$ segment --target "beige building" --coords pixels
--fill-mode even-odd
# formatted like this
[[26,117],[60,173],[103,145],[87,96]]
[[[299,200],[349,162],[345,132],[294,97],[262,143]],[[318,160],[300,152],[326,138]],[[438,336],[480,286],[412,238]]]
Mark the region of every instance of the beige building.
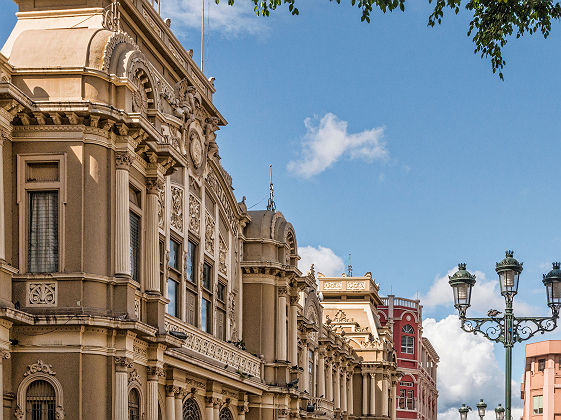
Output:
[[523,420],[561,420],[561,340],[549,340],[526,345],[525,366],[525,371],[523,381],[521,385],[521,397],[523,401]]
[[[370,277],[363,278],[365,289],[332,295],[318,279],[326,301],[320,302],[314,270],[304,275],[297,269],[298,253],[295,229],[275,210],[251,212],[234,198],[231,178],[220,163],[215,132],[227,123],[213,104],[214,85],[194,63],[191,52],[182,47],[150,1],[142,0],[18,0],[18,21],[0,53],[0,393],[3,398],[0,419],[36,420],[67,419],[149,420],[335,418],[395,419],[397,373],[390,333],[377,321],[378,289]],[[356,298],[353,308],[344,302]]]

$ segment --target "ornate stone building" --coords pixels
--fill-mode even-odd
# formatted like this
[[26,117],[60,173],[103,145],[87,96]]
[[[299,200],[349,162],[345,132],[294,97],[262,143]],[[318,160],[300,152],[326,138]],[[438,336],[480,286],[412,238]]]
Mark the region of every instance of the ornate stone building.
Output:
[[[248,212],[244,202],[235,201],[231,178],[221,165],[215,133],[226,122],[213,104],[214,80],[206,78],[157,12],[160,4],[143,0],[18,0],[18,21],[0,53],[0,357],[0,419],[221,420],[311,418],[395,418],[395,385],[398,378],[390,334],[372,317],[358,327],[339,318],[333,305],[319,300],[314,269],[304,275],[297,269],[298,251],[294,228],[275,210]],[[375,283],[366,279],[369,288],[357,295],[361,301],[379,303]]]

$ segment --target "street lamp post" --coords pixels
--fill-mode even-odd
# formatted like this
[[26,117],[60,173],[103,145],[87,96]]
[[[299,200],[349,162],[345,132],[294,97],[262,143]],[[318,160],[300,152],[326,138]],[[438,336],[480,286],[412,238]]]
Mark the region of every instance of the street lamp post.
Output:
[[[476,406],[478,410],[478,414],[481,420],[485,417],[487,404],[484,403],[482,398]],[[461,404],[463,405],[459,408],[460,420],[467,420],[468,412],[471,411],[471,407],[465,405],[467,404]],[[505,413],[505,409],[498,403],[498,407],[494,409],[496,416],[496,420],[504,420]]]
[[[495,309],[489,310],[487,318],[466,318],[466,312],[470,305],[472,288],[476,282],[476,276],[466,271],[466,265],[461,262],[458,266],[458,271],[449,277],[449,283],[453,290],[454,296],[454,306],[458,310],[462,329],[473,334],[481,333],[487,339],[503,344],[506,353],[505,396],[505,406],[503,415],[507,420],[511,420],[511,386],[512,364],[512,348],[515,343],[524,341],[529,339],[538,333],[550,332],[556,328],[561,304],[561,271],[559,263],[553,263],[553,269],[548,274],[543,276],[543,282],[546,288],[548,304],[552,311],[552,317],[514,317],[513,312],[513,299],[517,292],[520,274],[524,268],[513,256],[513,251],[506,251],[506,257],[500,262],[496,263],[496,271],[499,277],[501,293],[505,300],[505,310],[503,318],[497,317],[502,313]],[[500,412],[496,412],[498,417]]]
[[478,414],[481,420],[485,417],[487,404],[485,403],[484,403],[483,399],[480,399],[479,403],[476,406],[478,410]]

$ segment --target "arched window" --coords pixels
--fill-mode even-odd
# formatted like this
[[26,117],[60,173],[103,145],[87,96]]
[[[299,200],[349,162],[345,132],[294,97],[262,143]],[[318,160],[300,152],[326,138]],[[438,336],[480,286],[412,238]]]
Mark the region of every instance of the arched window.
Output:
[[201,420],[202,418],[198,405],[194,399],[190,398],[185,401],[183,405],[183,420]]
[[402,327],[401,346],[401,352],[407,354],[414,354],[414,328],[409,324],[407,324]]
[[51,384],[44,380],[36,380],[28,386],[26,394],[26,418],[34,420],[55,420],[56,414],[56,397],[55,390]]
[[224,408],[220,411],[219,420],[233,420],[233,416],[231,412],[228,408]]
[[134,388],[129,391],[128,404],[129,420],[140,420],[140,396],[138,391]]

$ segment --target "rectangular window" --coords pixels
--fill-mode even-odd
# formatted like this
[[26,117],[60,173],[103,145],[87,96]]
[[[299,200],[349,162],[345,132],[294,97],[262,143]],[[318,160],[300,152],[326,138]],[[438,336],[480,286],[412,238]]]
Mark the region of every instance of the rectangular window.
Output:
[[207,333],[211,333],[212,331],[212,323],[211,325],[212,320],[212,316],[211,310],[212,312],[212,306],[210,301],[204,298],[202,300],[202,316],[201,329]]
[[28,233],[29,237],[28,244],[28,271],[32,273],[58,272],[59,253],[58,212],[58,191],[34,191],[29,193],[29,220]]
[[314,386],[314,352],[310,350],[308,352],[308,364],[309,382],[309,386],[310,394],[312,394],[312,390]]
[[217,292],[217,299],[222,302],[225,303],[226,286],[222,283],[218,283]]
[[204,263],[203,268],[203,278],[202,283],[203,287],[209,291],[212,291],[212,269],[210,265],[206,263]]
[[186,265],[186,276],[187,280],[196,285],[196,245],[189,241],[187,246]]
[[407,381],[400,381],[400,386],[405,387],[413,387],[413,382]]
[[414,337],[410,336],[406,336],[404,334],[401,338],[401,352],[403,353],[410,354],[414,354]]
[[225,311],[221,309],[217,309],[216,314],[217,318],[216,321],[216,337],[222,340],[226,340],[226,316]]
[[167,313],[175,317],[178,317],[179,300],[178,297],[178,283],[172,279],[168,279],[168,298],[169,300]]
[[130,211],[130,252],[131,272],[131,276],[134,281],[139,282],[139,268],[140,246],[140,217],[134,212]]
[[414,410],[414,391],[412,390],[407,390],[406,408],[409,410]]
[[406,408],[406,390],[402,389],[401,388],[398,403],[398,408],[403,410],[404,409]]
[[179,270],[179,251],[180,247],[179,243],[171,239],[170,242],[169,263],[169,267],[170,267],[176,270]]
[[538,371],[544,371],[545,369],[545,359],[539,359],[538,362]]
[[533,396],[533,414],[543,414],[543,396],[541,395],[537,395],[539,396]]
[[197,295],[194,293],[188,290],[186,295],[187,297],[187,308],[186,321],[191,325],[196,326],[197,322]]

